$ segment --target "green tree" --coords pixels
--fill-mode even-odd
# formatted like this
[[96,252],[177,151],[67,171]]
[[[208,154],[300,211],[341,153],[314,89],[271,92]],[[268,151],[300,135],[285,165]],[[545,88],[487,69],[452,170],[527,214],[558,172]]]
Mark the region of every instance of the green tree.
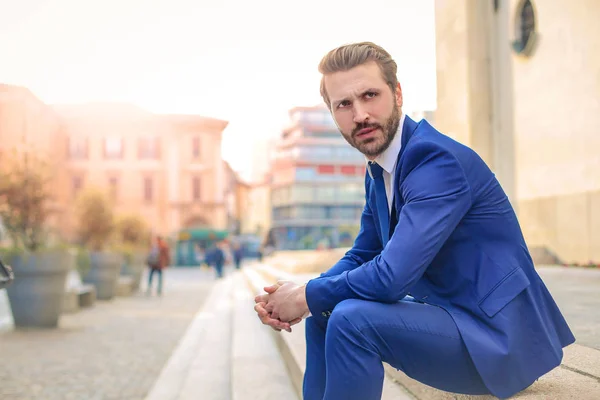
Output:
[[136,246],[144,246],[148,244],[150,237],[150,232],[147,223],[140,215],[134,214],[130,214],[128,215],[123,215],[118,218],[116,224],[116,237],[119,242],[129,245]]
[[111,203],[104,193],[96,189],[88,189],[78,197],[76,206],[77,224],[77,233],[78,241],[83,245],[88,247],[92,250],[97,251],[103,250],[107,245],[115,227],[114,215]]
[[42,158],[34,154],[23,153],[8,159],[0,171],[0,215],[7,234],[15,248],[22,248],[33,252],[44,246],[47,237],[46,222],[49,215],[48,202],[51,198],[49,181],[51,176],[49,166]]

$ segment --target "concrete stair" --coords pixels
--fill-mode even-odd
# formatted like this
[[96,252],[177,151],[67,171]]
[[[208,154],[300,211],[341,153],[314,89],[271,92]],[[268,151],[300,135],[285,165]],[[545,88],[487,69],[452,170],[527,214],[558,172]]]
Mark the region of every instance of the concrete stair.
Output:
[[[600,351],[589,347],[574,344],[564,349],[564,357],[561,366],[543,376],[530,387],[514,396],[510,399],[529,400],[560,400],[567,399],[596,400],[600,399]],[[480,400],[497,399],[493,396],[475,396],[459,395],[438,390],[414,380],[389,365],[384,364],[386,372],[384,387],[383,399],[462,400]],[[305,349],[303,330],[303,323],[293,326],[293,333],[271,331],[286,363],[297,392],[301,392],[302,378],[305,367],[304,355]],[[246,267],[244,273],[250,286],[255,293],[264,293],[262,288],[279,280],[288,280],[303,283],[314,277],[316,274],[303,274],[293,275],[264,264],[257,263],[250,267]]]
[[[292,381],[299,398],[301,399],[303,374],[306,366],[305,359],[306,346],[304,336],[304,321],[292,327],[292,333],[284,332],[270,331],[275,340],[287,367]],[[249,285],[256,294],[263,293],[263,287],[275,281],[276,279],[267,280],[261,273],[271,276],[275,271],[266,268],[258,270],[253,268],[245,268],[244,273]],[[382,396],[382,400],[407,400],[416,399],[405,388],[397,384],[392,376],[386,375]],[[293,276],[285,275],[280,277],[280,279],[292,280]],[[296,281],[302,281],[301,278]]]
[[253,296],[240,272],[235,272],[216,283],[204,306],[197,314],[152,388],[145,400],[189,400],[193,399],[214,400],[242,400],[293,399],[297,397],[283,361],[268,328],[260,324],[253,309]]

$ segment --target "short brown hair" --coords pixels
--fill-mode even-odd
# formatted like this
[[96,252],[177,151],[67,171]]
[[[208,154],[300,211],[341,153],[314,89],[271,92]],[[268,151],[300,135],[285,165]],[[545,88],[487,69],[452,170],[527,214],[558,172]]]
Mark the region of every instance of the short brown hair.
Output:
[[329,109],[330,107],[330,99],[326,91],[324,81],[324,75],[342,71],[347,71],[357,66],[373,61],[378,65],[382,73],[384,79],[394,94],[398,83],[397,76],[397,64],[386,50],[379,46],[371,42],[361,42],[341,46],[330,51],[324,56],[319,64],[318,70],[323,76],[321,80],[320,87],[321,96]]

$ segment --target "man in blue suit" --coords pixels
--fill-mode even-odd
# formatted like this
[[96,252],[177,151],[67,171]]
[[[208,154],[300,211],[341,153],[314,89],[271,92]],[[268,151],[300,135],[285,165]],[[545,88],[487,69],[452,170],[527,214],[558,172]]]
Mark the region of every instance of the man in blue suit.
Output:
[[561,363],[564,348],[575,340],[567,324],[534,267],[513,208],[493,173],[474,151],[437,131],[425,120],[417,123],[402,113],[403,96],[396,77],[397,65],[384,49],[372,43],[356,43],[334,49],[323,58],[319,67],[322,74],[321,93],[345,139],[366,156],[368,163],[365,180],[366,202],[361,219],[361,229],[351,250],[327,272],[303,285],[285,281],[264,289],[268,294],[257,296],[255,308],[261,320],[276,329],[290,330],[292,325],[311,314],[306,320],[307,359],[303,390],[305,399],[371,400],[381,398],[385,362],[423,383],[450,392],[508,397],[524,389]]

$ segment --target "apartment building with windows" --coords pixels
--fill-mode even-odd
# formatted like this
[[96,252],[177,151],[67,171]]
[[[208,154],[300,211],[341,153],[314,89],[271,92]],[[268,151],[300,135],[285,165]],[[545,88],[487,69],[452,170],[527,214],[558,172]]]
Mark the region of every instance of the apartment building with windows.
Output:
[[364,205],[364,180],[366,163],[364,156],[346,142],[339,132],[326,106],[315,107],[296,107],[289,111],[290,123],[283,131],[276,145],[271,171],[272,236],[276,239],[275,246],[280,249],[299,249],[350,245],[358,230],[360,218]]
[[130,105],[107,103],[98,103],[74,106],[51,106],[44,104],[25,88],[0,85],[0,124],[0,159],[15,148],[26,148],[38,152],[51,160],[53,193],[51,225],[65,238],[72,239],[76,222],[73,210],[78,195],[84,189],[94,187],[106,193],[112,200],[116,215],[137,214],[143,217],[155,233],[168,235],[183,228],[202,227],[225,229],[227,225],[225,194],[225,166],[221,156],[221,138],[228,121],[193,115],[177,115],[155,114]]
[[[96,104],[92,105],[55,108],[64,123],[62,138],[65,145],[65,166],[61,184],[64,189],[62,204],[70,204],[83,188],[93,186],[106,191],[111,197],[117,213],[127,214],[136,213],[144,217],[155,232],[166,234],[185,228],[200,226],[226,229],[224,186],[225,169],[221,155],[221,135],[228,122],[215,119],[191,115],[156,115],[134,107],[112,104]],[[64,215],[64,222],[71,227],[73,222],[69,215]]]

